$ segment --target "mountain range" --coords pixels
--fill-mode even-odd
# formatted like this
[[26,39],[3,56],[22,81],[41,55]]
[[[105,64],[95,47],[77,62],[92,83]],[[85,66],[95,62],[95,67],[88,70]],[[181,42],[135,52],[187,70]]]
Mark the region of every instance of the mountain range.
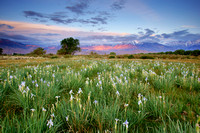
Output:
[[[137,43],[120,44],[112,45],[87,45],[81,46],[81,52],[77,52],[74,54],[81,55],[90,54],[92,51],[97,53],[100,54],[109,54],[110,52],[114,52],[119,55],[122,54],[127,54],[146,53],[163,52],[170,51],[174,51],[178,49],[189,50],[193,50],[200,49],[200,40],[196,40],[198,41],[178,42],[172,42],[169,44],[165,45],[157,43],[151,43],[147,42]],[[33,45],[25,44],[18,42],[13,41],[6,39],[0,39],[0,48],[3,48],[3,52],[7,54],[19,53],[20,54],[26,54],[41,46],[37,45]],[[54,53],[54,54],[60,49],[60,45],[54,46],[43,47],[47,52],[48,53]]]

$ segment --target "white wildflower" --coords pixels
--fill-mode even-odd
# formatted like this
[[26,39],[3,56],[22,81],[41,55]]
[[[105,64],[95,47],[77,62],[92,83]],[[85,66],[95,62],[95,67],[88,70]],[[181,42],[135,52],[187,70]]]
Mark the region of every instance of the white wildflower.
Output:
[[24,89],[22,93],[22,94],[27,93]]
[[117,91],[116,94],[118,97],[120,95],[119,91]]
[[55,96],[56,99],[60,98],[60,96]]
[[35,86],[38,87],[38,86],[37,82]]
[[117,122],[120,120],[116,118],[115,121],[116,121],[115,124],[115,131],[117,128]]
[[53,122],[50,118],[50,120],[48,120],[47,127],[48,125],[50,129],[52,125],[53,127]]
[[129,104],[124,104],[124,107],[128,107]]
[[42,111],[45,112],[46,112],[46,110],[43,106]]
[[52,118],[56,116],[53,114],[55,113],[51,114],[51,116]]
[[70,101],[72,101],[74,98],[72,94],[70,97]]
[[32,92],[31,94],[31,98],[35,97],[35,96]]
[[147,83],[148,78],[146,76],[145,80]]
[[48,88],[50,85],[48,82],[47,84]]
[[30,90],[28,86],[27,85],[26,90],[28,92]]
[[142,101],[140,99],[138,102],[138,105],[142,104]]
[[69,119],[69,116],[66,116],[66,121],[70,120]]
[[79,88],[78,93],[78,94],[83,93],[81,88]]
[[120,120],[116,118],[116,120],[115,118],[116,123]]
[[19,85],[19,89],[22,93],[22,87],[23,86]]
[[74,91],[70,90],[69,94],[73,94],[73,92]]
[[22,81],[21,86],[25,86],[25,81]]
[[143,96],[143,101],[147,101],[148,100],[144,97]]
[[29,109],[33,112],[36,110],[34,109]]
[[93,103],[96,105],[98,102],[96,99]]
[[102,84],[102,81],[99,81],[99,84]]
[[123,124],[125,126],[126,126],[127,129],[128,127],[129,121],[128,123],[127,119]]

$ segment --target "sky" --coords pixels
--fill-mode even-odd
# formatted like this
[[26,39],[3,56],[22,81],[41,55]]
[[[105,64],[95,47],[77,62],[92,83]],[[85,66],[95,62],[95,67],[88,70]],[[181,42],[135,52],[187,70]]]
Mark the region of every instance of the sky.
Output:
[[79,39],[81,45],[91,45],[114,44],[148,42],[166,44],[178,41],[184,42],[189,41],[196,41],[200,40],[200,0],[0,0],[0,38],[8,39],[28,44],[33,44],[43,46],[60,45],[60,41],[65,38],[71,37]]

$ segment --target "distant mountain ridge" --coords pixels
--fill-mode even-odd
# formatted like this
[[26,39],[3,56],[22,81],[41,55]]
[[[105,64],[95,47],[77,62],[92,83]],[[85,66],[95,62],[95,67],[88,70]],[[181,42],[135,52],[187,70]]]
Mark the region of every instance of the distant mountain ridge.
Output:
[[197,42],[193,43],[193,46],[190,42],[190,45],[184,45],[182,41],[182,44],[172,45],[165,45],[157,43],[141,42],[143,43],[134,43],[124,44],[110,45],[102,45],[94,46],[96,45],[88,46],[82,46],[82,52],[76,54],[84,54],[92,51],[97,53],[100,54],[103,52],[105,53],[103,54],[109,54],[111,52],[115,52],[117,54],[128,54],[145,53],[163,52],[170,51],[174,51],[179,49],[188,50],[193,50],[200,49],[200,41],[198,44]]
[[[21,54],[26,54],[31,52],[35,49],[41,46],[37,45],[33,45],[25,44],[18,42],[13,41],[6,39],[0,39],[0,48],[3,48],[3,53],[10,54],[16,53]],[[43,47],[45,51],[46,49],[47,53],[56,53],[59,48],[60,50],[60,46],[49,46],[47,47]]]
[[[84,54],[82,55],[89,54],[93,51],[99,54],[109,54],[110,52],[114,52],[119,55],[122,54],[129,54],[144,53],[163,52],[170,51],[174,51],[178,49],[191,50],[193,50],[200,49],[200,39],[199,41],[191,42],[193,41],[187,42],[172,42],[171,44],[165,45],[157,43],[142,42],[142,43],[137,42],[137,43],[120,44],[114,45],[94,45],[88,46],[90,45],[81,46],[81,52],[76,52],[75,54],[79,55]],[[13,41],[6,39],[0,39],[0,48],[3,48],[4,53],[9,54],[17,53],[24,54],[30,53],[32,51],[41,46],[35,45],[24,44],[22,43]],[[53,46],[43,47],[47,52],[48,53],[54,53],[54,54],[62,47],[59,45],[57,46]]]
[[40,46],[34,45],[27,45],[22,43],[16,42],[6,39],[0,39],[0,48],[3,48],[3,52],[7,54],[17,53],[24,54],[28,53],[39,47]]

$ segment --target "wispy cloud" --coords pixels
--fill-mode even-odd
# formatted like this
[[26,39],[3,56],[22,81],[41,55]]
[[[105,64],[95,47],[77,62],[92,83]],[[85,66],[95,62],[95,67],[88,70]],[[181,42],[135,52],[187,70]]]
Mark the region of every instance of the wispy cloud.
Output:
[[23,11],[23,13],[25,17],[33,20],[38,22],[42,22],[48,24],[50,21],[53,22],[61,24],[69,25],[74,24],[79,24],[94,27],[97,29],[101,29],[103,27],[102,26],[106,25],[114,18],[114,14],[113,10],[119,10],[125,7],[125,4],[127,0],[117,0],[114,2],[105,6],[108,6],[108,8],[103,8],[103,10],[98,8],[99,5],[96,4],[97,0],[78,0],[74,1],[68,2],[68,4],[69,5],[65,6],[65,11],[59,12],[45,13],[31,10]]
[[62,34],[52,33],[46,33],[44,34],[38,33],[34,34],[30,34],[30,35],[37,36],[58,36]]
[[168,33],[167,35],[167,33],[161,34],[161,37],[164,39],[176,40],[183,41],[190,41],[199,40],[200,38],[200,34],[199,33],[193,34],[195,33],[190,33],[189,30],[179,30],[181,31],[176,31],[172,33]]
[[199,29],[200,27],[198,27],[194,25],[183,25],[180,27],[190,29]]
[[24,11],[25,17],[30,17],[30,16],[42,18],[46,18],[45,15],[44,15],[41,13],[36,12],[32,11]]
[[86,9],[90,6],[89,5],[90,0],[82,0],[80,1],[74,5],[70,6],[66,6],[66,10],[67,9],[70,11],[79,15],[84,14]]
[[58,23],[66,24],[77,23],[93,25],[98,26],[102,24],[107,24],[108,21],[111,15],[109,13],[101,12],[95,13],[98,15],[94,16],[93,16],[89,18],[81,18],[73,17],[69,17],[66,15],[60,15],[55,13],[51,14],[45,14],[33,11],[25,11],[23,12],[25,17],[30,18],[36,21],[43,22],[52,21]]
[[193,34],[191,33],[187,30],[176,31],[172,33],[170,33],[154,34],[156,33],[154,30],[150,29],[147,28],[139,32],[139,34],[135,34],[120,36],[115,35],[115,36],[108,35],[90,36],[81,38],[82,40],[87,41],[92,40],[95,42],[101,43],[102,44],[106,42],[107,44],[111,44],[126,43],[138,42],[159,43],[168,44],[173,41],[195,41],[200,39],[200,34]]
[[169,34],[165,33],[161,35],[165,38],[173,38],[171,37],[175,38],[179,38],[188,34],[189,34],[188,30],[182,30],[180,31],[176,31],[172,33]]
[[4,24],[0,24],[0,29],[14,29],[14,27],[10,25]]
[[[83,29],[79,29],[71,27],[54,26],[50,25],[39,24],[35,24],[22,22],[10,21],[6,21],[0,20],[0,23],[4,23],[5,24],[14,26],[15,28],[11,30],[11,29],[4,31],[0,29],[1,34],[0,38],[13,39],[23,42],[27,42],[31,44],[51,45],[55,45],[59,44],[60,40],[61,40],[68,37],[81,38],[95,35],[98,36],[102,35],[117,36],[123,36],[128,34],[126,33],[118,33],[104,32],[106,33],[98,32],[93,32],[87,31]],[[81,40],[81,44],[88,44],[88,41],[85,41],[85,42]],[[37,37],[37,41],[33,39]]]
[[125,4],[127,0],[116,0],[116,1],[112,3],[111,8],[113,10],[120,10],[124,8],[125,6]]

